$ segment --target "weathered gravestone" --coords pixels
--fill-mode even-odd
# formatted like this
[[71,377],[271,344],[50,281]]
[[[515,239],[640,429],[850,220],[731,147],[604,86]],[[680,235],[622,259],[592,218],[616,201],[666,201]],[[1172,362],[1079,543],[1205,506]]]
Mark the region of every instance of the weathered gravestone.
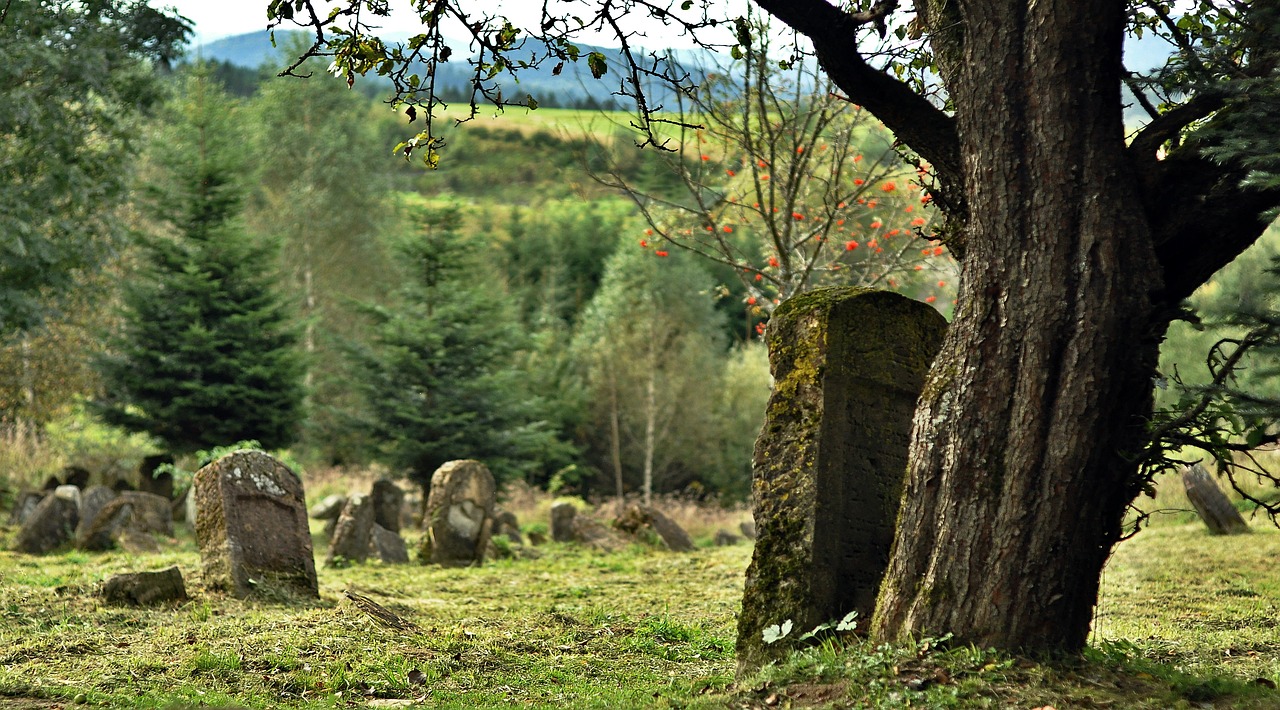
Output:
[[183,578],[178,567],[174,566],[160,571],[118,574],[108,579],[103,586],[102,594],[107,604],[124,605],[152,605],[167,602],[179,602],[188,600]]
[[904,481],[912,417],[928,368],[940,348],[946,324],[936,310],[895,293],[849,288],[828,288],[801,294],[782,303],[772,315],[767,337],[775,385],[753,459],[753,502],[757,539],[747,575],[737,643],[740,672],[749,672],[789,651],[788,639],[767,645],[762,634],[768,626],[791,622],[794,638],[824,622],[842,619],[853,610],[864,620],[871,617],[880,580],[887,565]]
[[1249,526],[1227,496],[1223,493],[1207,470],[1199,463],[1182,469],[1181,479],[1189,499],[1195,509],[1212,534],[1221,535],[1239,534],[1249,532]]
[[374,517],[373,502],[370,497],[363,494],[354,494],[347,500],[338,519],[331,540],[325,566],[334,567],[354,563],[364,562],[369,555]]
[[35,491],[27,490],[19,493],[15,499],[13,508],[10,514],[9,524],[20,526],[26,522],[37,507],[50,493],[49,491]]
[[172,536],[174,531],[169,501],[157,495],[138,491],[124,491],[109,500],[87,524],[82,524],[77,530],[77,546],[84,550],[95,551],[109,550],[119,545],[132,551],[144,552],[158,549],[150,536],[154,534]]
[[504,510],[495,510],[494,517],[494,525],[493,534],[506,536],[510,543],[524,545],[524,540],[519,525],[517,516],[513,512]]
[[644,530],[652,530],[670,551],[681,552],[694,551],[695,545],[687,532],[676,523],[656,509],[642,505],[636,504],[628,507],[614,523],[617,528],[634,535]]
[[406,493],[390,480],[383,478],[373,482],[371,493],[375,523],[387,530],[398,533],[401,528],[401,515]]
[[101,485],[95,485],[84,490],[80,497],[79,522],[76,532],[77,537],[89,529],[105,506],[116,498],[117,494],[108,487]]
[[714,537],[714,543],[718,546],[731,546],[739,544],[742,540],[740,536],[732,533],[724,529],[718,529]]
[[445,463],[433,473],[424,522],[427,528],[419,553],[419,560],[448,566],[463,566],[480,563],[487,548],[492,529],[492,517],[495,504],[495,484],[492,474],[482,463],[472,460],[459,460]]
[[43,498],[20,528],[15,548],[17,551],[31,554],[43,554],[58,548],[71,539],[78,521],[78,490],[73,486],[60,486],[55,492]]
[[375,556],[385,564],[405,564],[409,562],[409,557],[406,543],[397,532],[385,529],[381,525],[373,524],[370,539],[370,554]]
[[570,542],[575,540],[575,534],[574,523],[577,512],[576,508],[569,502],[560,502],[553,505],[550,510],[550,532],[552,540],[558,542]]
[[259,594],[274,596],[278,594],[319,597],[312,545],[308,527],[303,487],[300,477],[283,464],[261,451],[241,450],[224,456],[202,468],[195,474],[193,488],[196,505],[195,531],[201,554],[204,580],[207,587],[226,589],[239,598]]

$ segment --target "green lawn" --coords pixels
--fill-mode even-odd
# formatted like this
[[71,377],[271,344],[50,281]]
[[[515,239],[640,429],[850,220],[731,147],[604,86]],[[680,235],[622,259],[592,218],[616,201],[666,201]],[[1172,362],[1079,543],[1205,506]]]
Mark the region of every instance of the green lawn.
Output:
[[[610,556],[558,544],[536,549],[537,556],[465,569],[377,565],[320,571],[321,601],[291,604],[245,603],[200,588],[198,554],[183,530],[170,552],[158,555],[67,553],[41,558],[0,551],[0,707],[45,708],[82,702],[91,707],[241,706],[328,707],[406,707],[416,700],[429,707],[839,707],[1280,708],[1280,695],[1265,686],[1280,680],[1280,568],[1280,533],[1256,521],[1253,535],[1211,538],[1196,524],[1152,528],[1121,546],[1106,574],[1093,646],[1084,661],[1037,662],[966,647],[939,650],[932,641],[892,649],[830,639],[759,675],[734,685],[734,619],[750,547],[705,548],[683,556],[637,547]],[[182,567],[192,600],[180,606],[148,610],[105,607],[93,592],[112,573],[173,565]],[[342,595],[351,588],[416,624],[419,632],[403,632],[379,626]],[[7,548],[15,530],[0,528],[0,542]]]

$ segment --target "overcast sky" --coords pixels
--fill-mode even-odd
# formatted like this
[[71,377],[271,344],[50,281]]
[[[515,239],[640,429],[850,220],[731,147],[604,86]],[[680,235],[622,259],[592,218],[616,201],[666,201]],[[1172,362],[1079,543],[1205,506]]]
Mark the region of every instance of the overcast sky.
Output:
[[[195,23],[195,42],[206,43],[228,36],[265,30],[267,25],[266,12],[269,0],[149,0],[149,4],[157,8],[172,7]],[[475,0],[468,5],[493,11],[503,7],[505,14],[518,26],[535,24],[539,19],[540,2],[524,0]],[[413,4],[410,0],[390,0],[392,14],[383,24],[388,35],[407,35],[419,30],[421,25],[411,8]],[[661,37],[660,44],[675,47],[688,47],[690,42],[673,36],[660,25],[651,23],[646,29],[650,37]],[[582,37],[585,42],[616,46],[618,41],[592,37]],[[321,0],[317,6],[326,4]]]

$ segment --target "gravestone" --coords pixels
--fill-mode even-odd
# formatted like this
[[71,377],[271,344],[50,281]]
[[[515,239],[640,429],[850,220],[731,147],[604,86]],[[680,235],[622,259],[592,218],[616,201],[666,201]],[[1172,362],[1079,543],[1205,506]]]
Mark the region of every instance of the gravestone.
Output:
[[76,531],[77,538],[91,526],[105,506],[116,498],[117,494],[108,487],[100,485],[95,485],[84,490],[80,497],[79,522]]
[[741,537],[724,529],[718,529],[714,537],[714,542],[716,546],[731,546],[739,544],[742,540]]
[[642,505],[636,504],[628,507],[615,522],[615,527],[634,535],[645,529],[654,531],[667,548],[676,552],[689,552],[695,549],[693,542],[685,530],[676,523],[656,509]]
[[174,566],[160,571],[118,574],[108,579],[103,586],[102,595],[107,604],[141,606],[153,605],[165,602],[179,602],[188,600],[183,579],[178,567]]
[[505,535],[511,543],[523,545],[524,540],[520,530],[517,517],[513,512],[504,510],[496,510],[494,516],[494,535]]
[[54,493],[43,498],[20,528],[15,547],[17,551],[29,554],[43,554],[56,549],[71,539],[78,521],[78,490],[73,486],[60,486]]
[[171,501],[161,495],[140,491],[125,491],[118,494],[117,499],[127,501],[132,505],[134,523],[129,526],[139,532],[159,534],[169,536],[174,535],[174,530]]
[[426,529],[418,560],[449,566],[466,566],[481,563],[491,535],[493,510],[495,505],[495,484],[492,474],[482,463],[472,460],[460,460],[444,463],[432,476],[425,519]]
[[325,520],[335,519],[341,515],[342,510],[346,503],[347,499],[345,496],[334,494],[326,497],[311,507],[309,514],[312,519]]
[[574,522],[577,512],[575,506],[568,502],[560,502],[553,505],[550,510],[551,521],[550,526],[550,532],[552,540],[558,542],[570,542],[575,540]]
[[325,565],[331,567],[343,566],[347,564],[365,562],[370,552],[372,530],[374,523],[374,510],[372,498],[363,494],[354,494],[347,500],[340,515],[337,519]]
[[393,482],[382,477],[373,483],[371,494],[375,523],[390,531],[398,533],[401,528],[401,515],[405,497],[405,492]]
[[10,514],[9,524],[20,526],[26,522],[37,507],[50,493],[49,491],[34,491],[29,490],[19,493],[15,499],[14,506]]
[[126,528],[132,523],[134,509],[132,501],[117,498],[107,503],[87,525],[81,525],[77,531],[77,548],[88,551],[105,551],[114,548]]
[[261,451],[239,450],[226,455],[201,468],[195,475],[193,486],[196,509],[195,530],[201,556],[204,582],[207,587],[224,589],[241,598],[253,595],[319,597],[311,537],[308,528],[303,486],[299,477],[285,465]]
[[756,531],[755,522],[752,520],[748,520],[740,523],[739,528],[742,534],[746,539],[754,541],[756,538]]
[[767,627],[788,622],[801,633],[857,610],[860,619],[871,618],[879,585],[887,565],[905,476],[912,417],[929,368],[941,345],[946,323],[934,308],[894,293],[844,287],[820,289],[790,298],[773,312],[767,337],[774,388],[754,453],[752,496],[757,536],[753,557],[747,572],[737,643],[739,673],[748,673],[791,649],[787,640],[765,645],[762,634]]
[[387,529],[375,523],[372,527],[370,542],[370,554],[375,556],[385,564],[405,564],[409,562],[409,557],[406,543],[398,533]]
[[144,457],[139,466],[137,479],[138,483],[138,490],[157,495],[167,500],[172,501],[174,497],[174,481],[171,471],[156,472],[159,467],[166,464],[171,465],[175,462],[170,454],[157,454]]
[[1181,479],[1189,499],[1199,516],[1213,534],[1218,535],[1240,534],[1249,532],[1249,526],[1227,496],[1223,493],[1207,470],[1199,463],[1182,469]]

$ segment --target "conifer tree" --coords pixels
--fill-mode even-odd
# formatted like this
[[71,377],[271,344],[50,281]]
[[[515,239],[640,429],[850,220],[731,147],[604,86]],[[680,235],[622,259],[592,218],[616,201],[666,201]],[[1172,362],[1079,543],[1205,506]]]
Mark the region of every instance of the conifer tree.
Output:
[[370,305],[367,310],[376,322],[373,344],[354,353],[359,381],[370,406],[372,434],[383,444],[386,459],[426,488],[436,468],[449,460],[473,458],[485,462],[499,479],[523,476],[570,461],[573,449],[559,440],[546,418],[542,401],[528,392],[514,359],[528,343],[512,311],[484,274],[475,246],[459,233],[460,215],[457,208],[417,208],[420,230],[399,240],[393,247],[406,271],[395,308]]
[[296,334],[287,327],[289,312],[274,290],[274,249],[250,237],[238,221],[242,190],[236,179],[243,167],[242,137],[235,128],[235,108],[201,69],[188,79],[169,111],[168,128],[157,132],[150,152],[155,171],[146,203],[155,229],[142,239],[141,265],[125,287],[125,323],[111,354],[100,363],[107,395],[98,408],[109,422],[156,436],[172,451],[182,453],[252,438],[268,449],[288,446],[294,439],[301,416],[303,363],[296,347]]

